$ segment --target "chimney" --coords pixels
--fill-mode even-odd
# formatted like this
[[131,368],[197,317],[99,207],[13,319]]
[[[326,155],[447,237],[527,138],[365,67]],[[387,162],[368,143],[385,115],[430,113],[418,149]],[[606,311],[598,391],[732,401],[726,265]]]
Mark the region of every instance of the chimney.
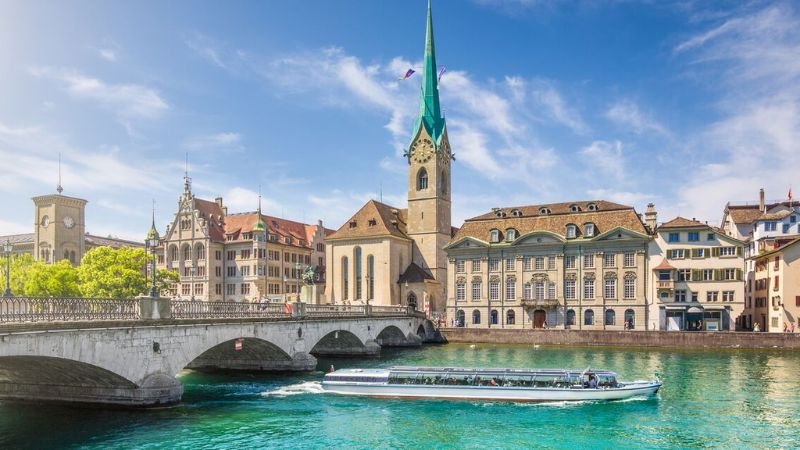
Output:
[[228,208],[225,206],[222,207],[223,215],[223,216],[227,216],[228,214]]
[[761,212],[765,212],[765,193],[763,188],[761,188],[759,194],[759,209]]
[[223,207],[223,198],[221,197],[216,197],[215,200],[216,204],[221,208]]
[[657,222],[657,213],[655,207],[653,203],[648,203],[647,208],[644,215],[646,220],[644,220],[645,224],[650,230],[652,232],[655,230]]

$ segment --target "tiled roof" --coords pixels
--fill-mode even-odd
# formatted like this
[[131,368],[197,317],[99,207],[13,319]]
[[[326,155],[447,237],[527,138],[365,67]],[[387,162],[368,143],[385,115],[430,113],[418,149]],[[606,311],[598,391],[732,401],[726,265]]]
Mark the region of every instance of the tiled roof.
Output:
[[675,268],[674,266],[670,265],[666,258],[663,258],[662,260],[657,266],[653,267],[653,270],[674,270]]
[[[596,211],[606,211],[632,209],[632,207],[602,200],[596,200],[592,201],[581,201],[554,203],[523,206],[499,208],[493,209],[493,211],[474,218],[472,219],[491,219],[498,218],[498,214],[505,214],[505,217],[513,217],[516,210],[522,217],[541,216],[549,216],[565,214],[577,214],[572,209],[573,206],[578,207],[580,212],[593,212],[591,209],[593,205]],[[544,211],[545,207],[549,212]]]
[[667,228],[678,228],[699,227],[710,228],[709,225],[692,219],[687,219],[679,216],[659,226],[658,229]]
[[[467,219],[454,238],[456,240],[469,236],[484,241],[489,241],[490,230],[497,229],[502,232],[509,228],[515,229],[519,236],[536,231],[546,231],[565,237],[567,224],[574,224],[578,226],[578,238],[582,235],[584,223],[594,223],[596,236],[618,227],[622,227],[638,233],[648,235],[647,231],[633,207],[621,205],[600,200],[595,202],[569,202],[545,205],[536,205],[511,208],[503,208],[490,213]],[[570,212],[569,207],[574,204],[582,208],[582,212]],[[598,207],[596,211],[587,211],[587,203],[594,203]],[[551,209],[550,215],[540,214],[540,209],[545,206]],[[504,217],[497,217],[497,211],[508,212]],[[513,210],[521,211],[521,216],[511,216]]]
[[12,245],[25,244],[32,244],[35,237],[35,233],[23,233],[25,234],[20,234],[0,236],[0,244],[4,243],[9,240]]
[[96,246],[106,246],[114,248],[129,247],[144,247],[144,242],[140,242],[111,237],[104,237],[87,234],[86,233],[85,238],[86,243]]
[[225,234],[223,222],[226,219],[222,209],[216,202],[194,198],[194,207],[201,212],[203,219],[207,221],[209,231],[210,239],[216,242],[225,242]]
[[384,236],[393,236],[406,239],[409,239],[406,233],[406,222],[407,210],[403,209],[398,209],[374,200],[370,200],[334,233],[328,237],[329,240]]
[[757,259],[772,255],[781,252],[785,250],[789,247],[795,245],[800,242],[800,238],[795,238],[775,249],[765,252],[759,254],[751,257],[750,259]]
[[410,283],[415,283],[422,282],[428,279],[433,279],[433,276],[426,270],[420,267],[415,263],[412,262],[404,272],[404,273],[400,275],[398,282],[401,283],[407,282]]
[[784,211],[780,211],[773,213],[765,213],[761,215],[756,219],[757,221],[768,220],[779,220],[784,218],[792,214],[794,212],[786,210],[782,210]]
[[[304,247],[310,247],[313,240],[316,225],[309,225],[285,219],[278,218],[262,214],[261,217],[269,233],[279,236],[280,242],[284,242],[283,238],[288,237],[292,237],[292,245],[299,246],[299,241],[304,241]],[[246,213],[231,214],[225,217],[224,233],[234,235],[233,240],[241,239],[242,233],[252,232],[254,227],[258,221],[258,212],[248,212]]]

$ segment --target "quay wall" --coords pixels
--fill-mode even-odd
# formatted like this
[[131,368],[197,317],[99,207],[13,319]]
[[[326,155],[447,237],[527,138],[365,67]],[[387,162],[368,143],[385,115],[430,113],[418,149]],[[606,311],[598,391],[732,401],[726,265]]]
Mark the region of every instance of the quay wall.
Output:
[[575,330],[551,329],[498,329],[442,328],[441,333],[448,342],[455,343],[529,344],[551,345],[645,347],[706,348],[783,349],[800,349],[800,333],[709,332],[643,331]]

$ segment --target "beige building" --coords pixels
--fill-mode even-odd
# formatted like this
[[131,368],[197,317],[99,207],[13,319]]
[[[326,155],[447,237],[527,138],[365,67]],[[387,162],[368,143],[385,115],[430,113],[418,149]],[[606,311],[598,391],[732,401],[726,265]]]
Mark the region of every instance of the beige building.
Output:
[[440,109],[431,12],[429,8],[428,15],[419,115],[406,155],[408,163],[408,208],[398,208],[372,200],[367,203],[327,239],[327,301],[339,304],[412,305],[435,314],[444,310],[446,294],[447,263],[444,248],[452,237],[451,218],[451,186],[450,167],[452,156],[445,122]]
[[676,331],[682,330],[695,331],[726,331],[738,329],[745,303],[743,278],[744,262],[743,254],[744,242],[726,234],[719,229],[694,220],[678,217],[657,227],[649,252],[652,267],[651,298],[656,300],[651,306],[650,316],[654,323],[653,329]]
[[0,243],[8,242],[13,246],[12,254],[30,254],[37,260],[47,263],[54,263],[61,260],[68,260],[74,265],[79,265],[85,253],[92,248],[101,246],[120,247],[143,247],[145,242],[137,242],[111,237],[102,237],[86,233],[85,214],[87,200],[60,194],[62,190],[59,185],[59,193],[34,197],[34,229],[33,233],[0,236]]
[[[160,247],[156,249],[158,266],[177,272],[181,280],[170,291],[171,297],[204,301],[295,301],[302,289],[302,273],[310,267],[315,271],[319,293],[323,291],[325,274],[324,259],[326,230],[321,223],[310,225],[269,216],[256,212],[229,214],[221,196],[212,201],[197,198],[192,194],[190,182],[187,176],[183,194],[178,201],[178,210],[163,234]],[[320,295],[308,293],[299,300],[318,303]]]
[[648,322],[648,229],[632,207],[600,200],[501,208],[467,220],[446,249],[448,257],[448,296],[447,307],[448,325],[484,328],[541,328],[545,327],[622,330],[626,328],[646,330]]
[[793,323],[796,330],[800,325],[800,238],[797,238],[773,250],[764,252],[750,258],[754,266],[754,272],[752,280],[748,280],[747,290],[753,294],[745,306],[744,317],[744,326],[748,329],[753,329],[757,325],[757,330],[771,332],[783,332],[786,325],[790,330]]

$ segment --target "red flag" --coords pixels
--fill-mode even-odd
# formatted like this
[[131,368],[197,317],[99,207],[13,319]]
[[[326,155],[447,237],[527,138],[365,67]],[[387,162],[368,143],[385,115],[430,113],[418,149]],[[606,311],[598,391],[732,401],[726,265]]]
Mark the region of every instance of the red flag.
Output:
[[792,192],[791,185],[788,192],[788,198],[791,203],[792,200]]

